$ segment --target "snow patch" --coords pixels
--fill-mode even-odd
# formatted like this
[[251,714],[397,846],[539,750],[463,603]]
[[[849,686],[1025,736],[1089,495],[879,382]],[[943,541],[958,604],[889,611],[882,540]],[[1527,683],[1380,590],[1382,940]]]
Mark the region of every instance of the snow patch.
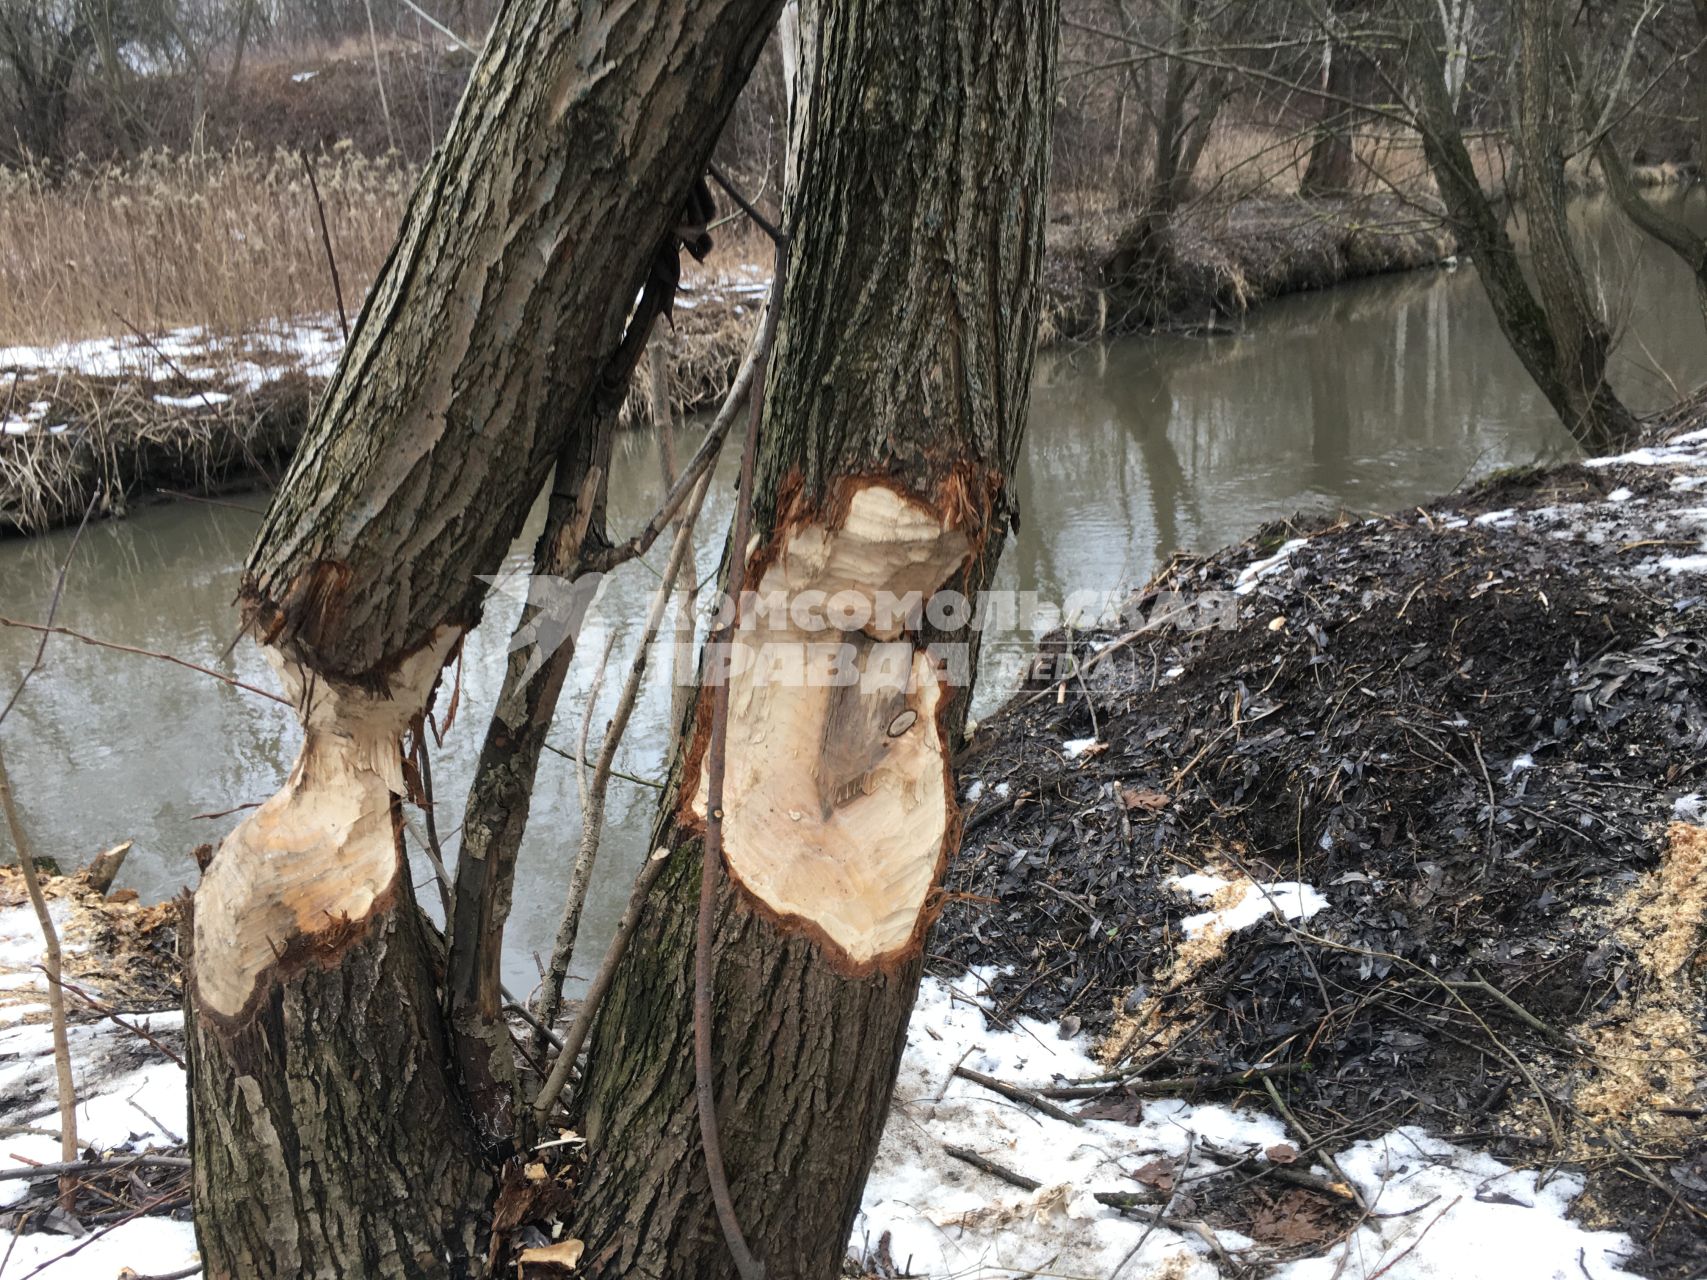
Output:
[[1297,538],[1284,542],[1273,555],[1247,566],[1238,574],[1233,591],[1238,595],[1247,595],[1256,588],[1262,578],[1282,568],[1296,551],[1306,545],[1307,539]]
[[[1235,932],[1279,913],[1286,920],[1308,919],[1330,904],[1312,885],[1294,881],[1259,883],[1244,880],[1241,895],[1226,905],[1183,919],[1180,926],[1188,937],[1196,936],[1213,927],[1228,932]],[[1240,882],[1209,874],[1195,873],[1171,879],[1170,884],[1196,901],[1209,903]]]
[[[992,1026],[971,993],[990,976],[976,971],[953,983],[926,977],[911,1020],[894,1103],[849,1244],[855,1256],[874,1256],[883,1240],[896,1267],[933,1280],[976,1280],[1039,1275],[1090,1277],[1168,1275],[1171,1280],[1215,1280],[1223,1275],[1203,1238],[1127,1217],[1095,1200],[1095,1191],[1142,1191],[1133,1174],[1158,1161],[1189,1179],[1215,1172],[1201,1144],[1243,1152],[1300,1140],[1267,1112],[1172,1100],[1146,1100],[1131,1122],[1088,1118],[1081,1128],[1040,1114],[955,1075],[959,1063],[1009,1083],[1033,1088],[1103,1073],[1084,1039],[1060,1039],[1059,1027],[1025,1018]],[[1338,1152],[1338,1164],[1374,1210],[1353,1235],[1276,1273],[1287,1280],[1499,1280],[1580,1276],[1579,1255],[1593,1280],[1634,1280],[1618,1264],[1635,1246],[1621,1233],[1584,1231],[1565,1216],[1582,1183],[1573,1177],[1538,1178],[1410,1127]],[[953,1145],[1041,1183],[1038,1191],[1023,1191],[946,1153]],[[1214,1231],[1221,1247],[1234,1254],[1252,1243],[1233,1231]]]

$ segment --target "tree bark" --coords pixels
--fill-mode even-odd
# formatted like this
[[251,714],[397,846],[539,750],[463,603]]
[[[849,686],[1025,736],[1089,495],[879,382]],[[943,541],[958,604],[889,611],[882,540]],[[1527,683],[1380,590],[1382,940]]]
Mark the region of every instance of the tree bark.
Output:
[[778,0],[667,0],[645,8],[584,0],[514,1],[501,10],[448,135],[424,175],[327,397],[264,521],[240,588],[244,620],[279,670],[305,728],[303,749],[284,787],[224,840],[195,894],[187,993],[198,1240],[209,1277],[422,1280],[485,1274],[484,1228],[494,1165],[503,1154],[474,1123],[440,1007],[441,945],[413,902],[401,840],[402,736],[420,723],[443,665],[478,616],[483,593],[553,463],[594,414],[636,297],[770,30]]
[[1603,135],[1596,144],[1596,154],[1614,201],[1633,225],[1677,255],[1690,272],[1696,289],[1698,305],[1707,319],[1707,241],[1682,220],[1674,217],[1651,201],[1636,187],[1626,163],[1619,153],[1610,135]]
[[[1361,100],[1358,61],[1362,54],[1354,42],[1330,37],[1326,45],[1322,89],[1331,96],[1319,102],[1320,114],[1299,191],[1306,198],[1348,194],[1355,188],[1356,157],[1353,128],[1357,114],[1345,104]],[[1338,24],[1361,17],[1356,5],[1339,4],[1330,10],[1332,19]]]
[[[754,1254],[777,1278],[836,1275],[887,1111],[944,865],[959,839],[950,757],[963,725],[977,635],[949,616],[821,634],[791,618],[770,629],[755,614],[767,592],[840,591],[868,605],[882,592],[976,591],[989,577],[1014,514],[1008,488],[1024,422],[1037,317],[1056,7],[1016,0],[848,0],[820,8],[812,32],[798,186],[787,207],[794,241],[761,438],[740,632],[727,650],[708,652],[701,675],[731,678],[722,862],[715,891],[714,1073],[718,1116],[736,1212]],[[590,1154],[572,1229],[588,1243],[581,1271],[593,1277],[714,1277],[733,1269],[712,1211],[694,1101],[693,971],[706,796],[710,690],[701,690],[695,732],[677,755],[654,843],[672,853],[600,1015],[572,1113]],[[901,687],[825,688],[783,678],[769,686],[744,661],[816,640],[845,651],[869,678],[884,647],[901,661]],[[948,659],[947,679],[932,680],[932,656]]]
[[1560,41],[1566,6],[1559,0],[1518,0],[1518,124],[1515,137],[1525,218],[1537,289],[1553,342],[1558,378],[1564,395],[1566,424],[1578,437],[1597,447],[1608,446],[1634,433],[1635,421],[1608,384],[1606,370],[1613,337],[1595,306],[1571,236],[1566,206],[1562,129],[1571,107]]
[[1479,183],[1447,89],[1444,58],[1445,38],[1434,0],[1411,0],[1413,21],[1406,50],[1414,109],[1425,152],[1461,250],[1471,256],[1502,331],[1537,385],[1576,440],[1587,449],[1609,449],[1635,432],[1635,420],[1604,379],[1609,337],[1591,303],[1565,218],[1561,156],[1551,86],[1551,0],[1522,0],[1519,69],[1521,110],[1518,130],[1525,208],[1529,221],[1540,296],[1531,289],[1506,228]]

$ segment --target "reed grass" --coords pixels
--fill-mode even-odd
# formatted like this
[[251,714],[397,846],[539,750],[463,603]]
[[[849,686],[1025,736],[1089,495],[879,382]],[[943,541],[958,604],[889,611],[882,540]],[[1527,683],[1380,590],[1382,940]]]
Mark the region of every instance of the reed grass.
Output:
[[[251,332],[277,319],[331,313],[336,304],[302,156],[281,151],[263,155],[241,147],[230,154],[149,152],[130,165],[73,168],[54,181],[40,168],[0,169],[0,345],[43,345],[122,332],[127,323],[150,333],[196,324],[219,336]],[[332,245],[353,306],[389,252],[416,174],[395,159],[373,158],[341,144],[314,159]]]

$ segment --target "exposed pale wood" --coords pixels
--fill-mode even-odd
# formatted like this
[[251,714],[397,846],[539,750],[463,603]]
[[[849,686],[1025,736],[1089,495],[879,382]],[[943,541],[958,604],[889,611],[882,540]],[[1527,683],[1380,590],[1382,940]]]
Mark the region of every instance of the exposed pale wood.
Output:
[[[730,876],[777,916],[819,934],[855,968],[872,966],[913,946],[937,874],[952,809],[938,715],[943,697],[930,656],[904,635],[909,600],[913,612],[966,564],[972,550],[967,536],[923,504],[883,484],[869,484],[854,493],[840,529],[812,523],[789,530],[782,552],[755,586],[752,617],[745,617],[728,654],[731,708],[724,799],[725,858]],[[692,809],[703,823],[706,810],[706,767],[703,763]],[[837,613],[845,619],[869,618],[861,630],[838,630],[831,623]],[[761,601],[790,601],[794,607],[756,617]]]
[[[1055,5],[1014,0],[846,0],[802,9],[802,153],[784,219],[793,241],[759,452],[747,581],[793,574],[802,586],[839,579],[866,593],[906,577],[971,593],[988,581],[1013,512],[1007,489],[1023,428],[1037,313],[1047,127],[1053,80]],[[713,887],[713,1069],[718,1123],[736,1215],[748,1244],[771,1276],[835,1275],[884,1120],[916,988],[934,864],[919,900],[918,867],[951,850],[957,827],[945,757],[960,735],[969,687],[944,683],[907,693],[907,767],[868,739],[840,744],[825,768],[826,720],[870,730],[893,705],[833,704],[829,692],[731,688],[724,830],[727,864]],[[654,843],[671,851],[600,1014],[572,1109],[590,1156],[570,1230],[588,1244],[580,1273],[595,1278],[728,1276],[731,1255],[712,1213],[695,1100],[692,993],[704,815],[694,807],[706,762],[709,700],[702,689],[694,734],[685,735]],[[874,832],[905,810],[920,829],[894,841],[893,884],[844,867],[803,875],[814,843],[826,864],[845,853],[868,858],[853,833],[868,819]],[[903,640],[911,651],[976,635],[919,630],[857,637],[859,652]],[[823,891],[864,881],[841,905]],[[790,832],[770,850],[770,824]]]
[[[447,136],[422,177],[392,255],[369,294],[333,384],[270,507],[243,575],[240,604],[304,721],[303,750],[284,787],[223,842],[195,895],[187,989],[198,1237],[209,1277],[440,1280],[484,1275],[498,1143],[473,1113],[502,1116],[502,1101],[478,1095],[458,1063],[440,1001],[447,955],[414,902],[402,850],[403,738],[425,712],[443,663],[478,616],[485,591],[554,463],[584,439],[613,394],[617,352],[639,293],[767,36],[780,0],[665,0],[640,8],[620,0],[512,0],[502,5]],[[460,952],[458,972],[476,1018],[497,1008],[481,954]],[[497,858],[475,915],[500,933],[508,888]]]

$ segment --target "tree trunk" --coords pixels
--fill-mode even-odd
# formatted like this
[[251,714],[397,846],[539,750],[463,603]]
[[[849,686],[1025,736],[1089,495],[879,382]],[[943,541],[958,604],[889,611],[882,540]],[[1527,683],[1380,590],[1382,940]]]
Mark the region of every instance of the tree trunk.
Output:
[[[1434,0],[1411,0],[1413,20],[1407,51],[1415,114],[1425,153],[1461,251],[1472,258],[1501,330],[1537,385],[1577,441],[1589,450],[1609,448],[1635,432],[1635,421],[1605,381],[1606,332],[1591,305],[1566,224],[1551,92],[1545,83],[1551,68],[1547,46],[1527,37],[1521,43],[1519,69],[1524,107],[1518,131],[1526,202],[1542,296],[1532,291],[1502,220],[1479,185],[1445,82],[1444,35]],[[1524,25],[1532,28],[1535,8],[1548,9],[1551,0],[1522,0]]]
[[449,1049],[436,978],[440,945],[413,902],[401,841],[402,737],[423,715],[443,664],[478,617],[486,575],[495,572],[565,439],[584,427],[640,287],[769,32],[777,0],[665,0],[640,14],[627,5],[558,0],[504,6],[445,141],[425,173],[326,400],[269,510],[241,583],[243,617],[278,668],[304,726],[304,747],[283,788],[224,840],[195,895],[188,991],[198,1241],[212,1278],[433,1278],[484,1274],[483,1226],[496,1156],[476,1130]]
[[1707,319],[1707,240],[1686,223],[1650,201],[1635,185],[1628,167],[1609,134],[1599,138],[1595,151],[1614,201],[1625,215],[1638,229],[1675,253],[1690,272],[1695,286],[1698,304]]
[[1595,306],[1571,236],[1566,206],[1562,129],[1571,107],[1559,42],[1566,15],[1562,0],[1518,0],[1518,124],[1515,137],[1525,218],[1537,289],[1547,320],[1564,401],[1563,416],[1574,435],[1595,447],[1606,447],[1634,433],[1635,420],[1609,386],[1606,371],[1613,338]]
[[[1008,488],[1024,422],[1037,317],[1056,7],[1014,0],[847,0],[820,8],[813,38],[798,190],[788,204],[795,240],[763,424],[740,629],[728,647],[707,652],[702,686],[731,671],[721,865],[715,890],[714,1074],[719,1122],[736,1213],[754,1254],[776,1278],[836,1275],[888,1107],[943,869],[959,838],[950,756],[963,726],[977,639],[961,619],[926,610],[921,620],[886,616],[885,601],[947,588],[972,596],[988,579],[1014,514]],[[601,1013],[572,1112],[590,1155],[572,1227],[588,1244],[581,1272],[594,1277],[717,1277],[733,1269],[712,1210],[694,1100],[693,966],[706,811],[710,691],[700,693],[695,733],[678,754],[654,842],[672,853]],[[812,611],[757,621],[758,602],[775,593],[804,605],[818,589],[848,604],[861,631],[816,630]],[[830,684],[834,663],[867,686]]]
[[1357,115],[1345,104],[1358,101],[1359,89],[1356,61],[1359,52],[1352,43],[1329,40],[1324,55],[1323,91],[1333,96],[1320,101],[1320,115],[1299,189],[1301,196],[1312,197],[1348,194],[1354,189],[1356,162],[1352,128]]

